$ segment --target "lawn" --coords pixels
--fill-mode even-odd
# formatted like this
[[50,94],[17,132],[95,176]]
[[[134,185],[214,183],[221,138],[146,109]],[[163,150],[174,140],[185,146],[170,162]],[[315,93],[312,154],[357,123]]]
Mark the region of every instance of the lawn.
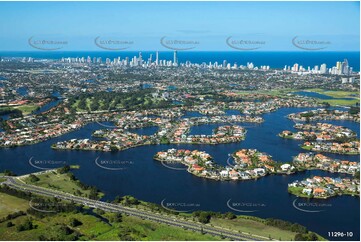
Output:
[[309,198],[313,196],[309,196],[306,194],[302,193],[302,192],[304,188],[302,187],[289,187],[288,190],[288,192],[296,196],[301,197]]
[[29,202],[26,200],[8,195],[0,192],[0,218],[2,218],[8,215],[9,214],[20,211],[26,211],[29,207]]

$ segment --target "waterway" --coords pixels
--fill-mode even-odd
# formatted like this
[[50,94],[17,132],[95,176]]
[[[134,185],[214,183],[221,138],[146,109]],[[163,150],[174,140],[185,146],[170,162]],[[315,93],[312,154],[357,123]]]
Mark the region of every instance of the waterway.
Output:
[[[343,177],[347,175],[319,171],[308,171],[291,175],[273,175],[252,181],[216,181],[197,177],[184,170],[177,170],[169,169],[153,159],[154,154],[159,151],[172,148],[196,149],[207,152],[214,157],[215,161],[223,165],[227,165],[228,154],[240,148],[254,148],[272,155],[274,160],[282,162],[290,162],[293,156],[305,151],[300,148],[301,141],[282,139],[276,135],[283,130],[294,130],[294,122],[284,117],[288,114],[310,109],[304,108],[283,108],[274,112],[262,115],[266,122],[259,124],[242,124],[248,131],[245,140],[239,143],[212,145],[155,145],[138,147],[119,152],[108,152],[57,150],[51,150],[50,145],[58,141],[68,140],[74,138],[91,138],[93,130],[105,128],[97,123],[89,124],[78,130],[50,140],[30,146],[7,149],[0,149],[0,170],[9,169],[18,174],[40,171],[29,164],[29,159],[60,161],[64,161],[68,164],[80,164],[80,170],[74,170],[74,174],[83,182],[90,185],[94,185],[106,194],[103,200],[112,200],[118,195],[131,195],[139,199],[160,204],[162,200],[171,203],[177,203],[196,204],[196,207],[178,208],[182,210],[210,210],[222,212],[231,212],[265,218],[276,218],[299,223],[329,239],[328,232],[336,231],[353,232],[354,236],[346,239],[359,240],[360,213],[358,197],[342,196],[320,201],[314,200],[299,199],[287,192],[287,184],[297,180],[302,180],[307,177],[317,175],[335,177]],[[94,162],[98,160],[127,161],[127,169],[119,170],[109,170],[101,168]],[[217,125],[198,125],[190,130],[192,134],[210,134]],[[347,121],[327,121],[327,122],[348,127],[357,132],[360,139],[359,123]],[[327,156],[354,161],[359,161],[360,156],[346,156],[334,154],[326,154]],[[150,134],[157,131],[157,127],[148,127],[135,131],[141,134]],[[184,117],[203,116],[196,112],[188,112]],[[238,114],[236,110],[229,110],[226,115]],[[228,207],[227,202],[234,209],[244,211],[238,212]],[[298,209],[317,211],[319,212],[305,212]]]

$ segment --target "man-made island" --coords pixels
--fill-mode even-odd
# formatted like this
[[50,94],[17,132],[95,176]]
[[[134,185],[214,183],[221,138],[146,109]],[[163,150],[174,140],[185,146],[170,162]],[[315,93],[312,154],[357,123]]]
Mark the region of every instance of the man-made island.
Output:
[[359,196],[360,192],[360,179],[340,178],[323,177],[315,176],[311,178],[306,178],[305,180],[299,181],[295,181],[289,184],[288,185],[288,192],[295,195],[300,197],[313,198],[326,199],[330,197],[341,195],[346,195]]
[[307,123],[303,124],[299,123],[294,125],[294,129],[295,128],[302,131],[295,132],[284,130],[278,135],[283,138],[300,140],[315,141],[341,141],[346,142],[356,140],[357,136],[355,132],[347,128],[342,126],[338,126],[326,123],[321,123],[311,124]]
[[235,152],[232,155],[235,165],[231,165],[227,160],[228,166],[224,167],[214,162],[213,158],[207,153],[203,151],[178,149],[170,149],[158,152],[153,158],[167,165],[182,164],[188,167],[187,171],[192,174],[200,177],[217,180],[244,180],[255,179],[272,174],[284,174],[289,175],[298,171],[311,170],[317,169],[326,171],[343,173],[348,174],[356,174],[360,169],[358,162],[341,161],[329,158],[320,154],[315,155],[302,153],[295,157],[293,162],[285,163],[276,162],[267,154],[254,149],[242,149]]
[[288,118],[297,121],[309,121],[330,120],[347,120],[356,122],[360,122],[360,116],[357,114],[351,114],[350,112],[346,111],[330,109],[320,109],[305,111],[297,113],[293,113],[288,115]]
[[359,141],[353,141],[344,143],[340,143],[332,142],[334,143],[329,142],[325,143],[319,142],[310,142],[306,141],[301,147],[303,149],[308,150],[316,152],[321,152],[332,153],[350,155],[356,155],[360,154],[359,149],[360,149],[360,145]]

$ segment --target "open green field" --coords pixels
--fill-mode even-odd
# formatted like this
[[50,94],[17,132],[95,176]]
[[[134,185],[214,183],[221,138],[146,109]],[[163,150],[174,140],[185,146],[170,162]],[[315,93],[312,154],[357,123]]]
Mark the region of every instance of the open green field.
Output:
[[[130,216],[123,215],[118,219],[115,213],[100,213],[93,209],[94,213],[80,212],[44,213],[41,217],[28,214],[0,223],[0,233],[2,236],[2,240],[37,240],[41,239],[62,240],[107,240],[111,241],[124,240],[181,241],[192,240],[202,241],[213,240],[222,240],[222,238],[207,234],[203,234],[142,219]],[[230,219],[212,218],[210,222],[211,226],[223,227],[238,231],[269,237],[278,240],[294,240],[295,232],[288,231],[264,224],[264,220],[255,217],[239,216],[231,221]],[[1,211],[2,217],[19,210],[14,210],[14,208],[20,208],[24,211],[29,208],[27,200],[17,198],[6,194],[0,193]],[[30,230],[18,231],[18,227],[22,224],[31,219],[34,228]],[[75,225],[70,222],[74,220],[80,221],[80,225]],[[13,226],[7,227],[8,222],[12,222]],[[320,236],[319,240],[324,240]]]
[[[327,102],[332,106],[339,105],[346,106],[350,106],[355,105],[355,104],[360,102],[360,93],[355,91],[348,91],[336,90],[338,91],[332,90],[327,90],[315,88],[316,89],[312,89],[302,90],[305,91],[313,92],[329,96],[336,99],[319,99],[320,101]],[[353,98],[353,100],[343,100],[343,98]]]
[[[18,240],[22,241],[46,239],[47,240],[110,240],[114,241],[125,240],[198,240],[204,241],[209,240],[221,240],[221,238],[185,230],[181,228],[174,227],[125,215],[121,216],[120,220],[114,220],[116,214],[110,213],[106,213],[102,215],[76,212],[68,212],[66,213],[44,213],[42,217],[29,215],[22,216],[0,223],[0,228],[1,240],[9,241]],[[0,218],[12,213],[20,210],[25,211],[29,208],[29,201],[1,193],[0,193]],[[18,227],[23,224],[30,219],[35,228],[29,230],[19,231]],[[75,219],[81,223],[75,226],[70,222]],[[12,226],[8,227],[8,222],[12,222]]]
[[215,226],[227,228],[248,233],[255,234],[269,238],[270,237],[274,239],[281,240],[294,240],[296,233],[290,231],[284,230],[271,226],[269,226],[261,222],[246,218],[246,217],[239,216],[235,219],[231,220],[214,218],[211,219],[210,223]]
[[[42,218],[33,217],[33,224],[37,226],[35,229],[18,232],[16,227],[24,222],[31,216],[22,216],[11,220],[14,225],[10,228],[6,227],[6,223],[0,223],[0,233],[2,236],[2,240],[39,240],[39,236],[45,236],[45,238],[55,240],[74,240],[75,234],[79,234],[77,240],[98,240],[117,241],[126,239],[131,240],[174,240],[178,241],[185,240],[198,240],[202,241],[211,240],[221,240],[221,238],[205,234],[198,233],[149,221],[147,221],[132,217],[124,216],[121,222],[112,222],[108,223],[94,216],[80,213],[62,213]],[[72,228],[70,222],[74,217],[83,224]],[[67,227],[75,231],[68,235],[64,234],[62,227]]]
[[16,106],[6,106],[0,107],[0,111],[7,110],[20,110],[24,116],[29,114],[36,110],[39,106],[35,104],[24,104],[26,105]]
[[334,98],[359,98],[360,93],[355,91],[346,91],[336,90],[338,91],[332,90],[327,90],[315,88],[313,89],[308,89],[304,91],[318,92],[317,93],[330,96]]
[[291,92],[295,92],[299,90],[293,89],[273,89],[271,90],[265,90],[247,91],[238,91],[235,93],[240,94],[264,94],[274,96],[280,96],[285,95]]
[[334,99],[324,99],[323,101],[328,103],[332,106],[338,106],[336,105],[345,106],[352,106],[359,102],[359,100],[350,100]]
[[38,108],[38,105],[32,104],[27,104],[25,105],[18,106],[13,108],[18,109],[21,111],[22,111],[23,115],[27,115],[34,111]]
[[0,218],[2,218],[8,215],[9,214],[20,211],[26,211],[29,207],[29,202],[26,200],[12,196],[0,192]]
[[193,240],[199,240],[203,241],[208,240],[221,240],[221,238],[219,237],[212,236],[208,234],[203,234],[191,231],[186,230],[179,228],[153,222],[147,220],[143,220],[139,218],[128,216],[123,216],[123,220],[120,224],[119,230],[113,230],[98,237],[97,236],[97,240],[113,240],[117,238],[117,234],[121,233],[122,235],[121,239],[125,240],[130,237],[134,240],[149,240],[156,241]]
[[[315,88],[313,89],[299,89],[301,90],[295,89],[280,89],[268,90],[246,91],[238,91],[235,93],[240,94],[264,94],[274,96],[283,96],[289,93],[291,93],[299,91],[304,91],[313,92],[329,96],[336,99],[317,99],[321,102],[327,102],[332,106],[340,105],[343,106],[350,106],[354,105],[359,102],[360,102],[360,93],[355,91],[341,91],[327,90]],[[343,98],[353,98],[353,100],[343,100]]]
[[[62,191],[80,196],[88,197],[90,193],[90,189],[84,189],[79,185],[79,181],[77,180],[72,180],[68,173],[59,174],[61,173],[54,171],[52,172],[51,172],[39,175],[35,175],[39,178],[39,181],[31,181],[30,177],[25,177],[27,178],[22,179],[25,183],[34,185],[55,190]],[[104,195],[105,194],[100,193],[99,195],[100,197]]]

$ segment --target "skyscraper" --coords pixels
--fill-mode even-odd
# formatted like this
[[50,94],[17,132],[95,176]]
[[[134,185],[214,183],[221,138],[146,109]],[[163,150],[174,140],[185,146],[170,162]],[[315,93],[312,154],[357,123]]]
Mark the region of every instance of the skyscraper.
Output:
[[298,72],[299,71],[299,67],[298,63],[295,63],[293,67],[293,71]]
[[327,67],[325,63],[324,63],[322,64],[321,64],[320,68],[320,72],[321,74],[325,74],[327,71]]
[[156,59],[155,62],[157,66],[159,63],[159,53],[160,52],[156,51]]
[[345,59],[344,60],[342,63],[342,68],[341,72],[342,70],[341,74],[349,75],[349,68],[348,61],[349,60]]
[[178,64],[177,51],[174,51],[174,58],[173,62],[175,65],[179,65]]
[[342,63],[338,61],[336,64],[336,66],[337,70],[341,70],[341,67]]
[[142,54],[143,53],[139,52],[138,64],[139,66],[142,65],[143,61],[142,58]]

